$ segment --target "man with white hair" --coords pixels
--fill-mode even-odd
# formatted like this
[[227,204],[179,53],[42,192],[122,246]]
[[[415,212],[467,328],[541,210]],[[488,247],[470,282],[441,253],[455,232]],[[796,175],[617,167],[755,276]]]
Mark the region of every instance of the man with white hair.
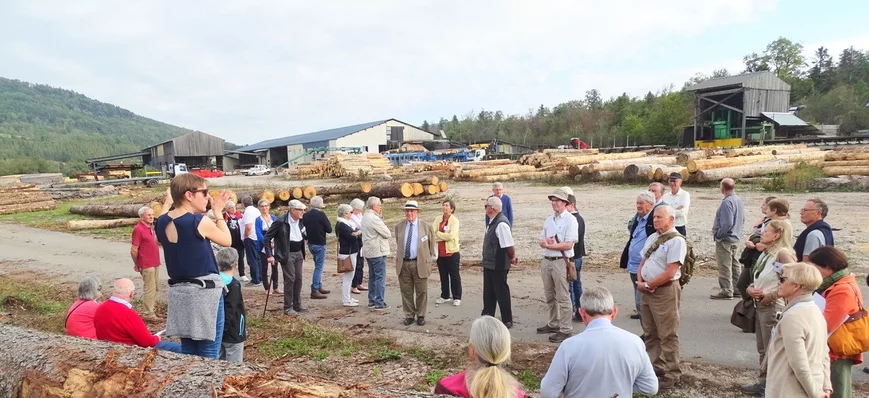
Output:
[[651,360],[656,373],[659,377],[659,390],[671,390],[678,382],[682,373],[680,366],[680,345],[678,336],[679,322],[679,304],[681,293],[679,281],[681,274],[681,266],[687,257],[687,241],[674,227],[675,209],[668,205],[662,205],[654,212],[653,219],[656,232],[648,237],[642,252],[643,256],[638,272],[637,289],[642,292],[641,305],[642,326],[644,331],[646,350]]
[[[295,199],[289,202],[289,210],[285,215],[276,220],[265,234],[263,239],[263,243],[268,264],[276,261],[281,264],[284,285],[283,298],[283,309],[285,314],[289,316],[295,316],[307,310],[301,306],[302,274],[305,255],[304,244],[306,234],[305,227],[301,222],[306,205]],[[274,240],[274,247],[271,245]]]
[[637,274],[642,258],[642,248],[645,246],[648,236],[655,233],[654,225],[652,221],[653,216],[651,212],[655,202],[653,194],[648,191],[641,191],[636,199],[636,213],[628,223],[628,227],[630,238],[623,251],[620,262],[620,266],[628,271],[631,282],[631,289],[634,294],[635,308],[630,316],[631,319],[640,319],[640,307],[641,293],[637,290],[636,283],[638,279]]
[[363,245],[361,251],[369,265],[369,279],[368,308],[375,310],[385,310],[390,308],[385,302],[386,274],[386,258],[390,251],[389,240],[393,238],[391,232],[382,219],[382,201],[378,198],[373,196],[368,198],[366,205],[367,209],[362,218],[362,237]]
[[[503,184],[500,182],[494,182],[492,185],[492,189],[493,195],[490,195],[490,197],[496,197],[500,199],[502,203],[502,213],[507,219],[510,226],[512,227],[514,220],[513,215],[512,202],[511,198],[507,195],[503,193]],[[490,221],[490,217],[486,216],[486,225],[488,225]]]
[[618,313],[612,295],[605,287],[597,286],[584,290],[580,300],[580,315],[586,327],[583,332],[564,341],[558,348],[547,372],[541,382],[540,393],[543,398],[570,397],[631,397],[635,394],[654,395],[658,392],[658,381],[643,343],[637,336],[612,324]]
[[303,217],[302,223],[307,232],[308,246],[313,258],[314,264],[314,270],[312,278],[311,291],[311,299],[326,299],[330,291],[322,288],[322,280],[326,251],[326,236],[333,232],[331,224],[327,216],[322,210],[324,206],[322,197],[318,196],[313,196],[310,202],[311,208]]
[[396,268],[402,299],[402,307],[405,317],[403,324],[409,327],[415,320],[418,326],[424,326],[427,309],[427,286],[432,266],[438,257],[437,244],[431,224],[419,218],[420,209],[417,201],[409,199],[404,206],[405,219],[395,225],[395,233],[397,249],[396,256]]
[[134,263],[134,270],[142,275],[144,291],[143,303],[146,310],[143,318],[150,321],[159,320],[155,312],[158,271],[158,267],[161,263],[159,249],[153,226],[155,217],[154,210],[147,206],[143,206],[138,211],[140,221],[133,228],[132,233],[130,254]]
[[501,214],[502,202],[498,197],[492,196],[486,200],[485,208],[486,216],[491,219],[484,236],[482,257],[483,279],[483,306],[482,315],[495,316],[496,303],[500,308],[501,320],[508,329],[513,327],[513,323],[510,290],[507,279],[511,265],[519,264],[515,252],[514,243],[509,223],[505,215]]
[[554,190],[548,197],[554,213],[547,218],[539,235],[539,245],[543,250],[543,257],[541,265],[541,276],[543,280],[544,295],[549,313],[549,322],[544,326],[537,328],[537,334],[550,334],[549,341],[555,343],[560,343],[571,335],[572,327],[572,307],[568,288],[567,267],[574,268],[574,245],[578,240],[578,224],[576,218],[566,210],[571,192],[562,187]]
[[158,349],[181,353],[181,344],[176,342],[161,341],[159,336],[151,334],[143,320],[132,308],[132,302],[135,295],[135,288],[131,279],[123,278],[115,282],[112,295],[109,299],[99,305],[94,314],[93,320],[97,339],[116,343],[146,347],[153,347]]

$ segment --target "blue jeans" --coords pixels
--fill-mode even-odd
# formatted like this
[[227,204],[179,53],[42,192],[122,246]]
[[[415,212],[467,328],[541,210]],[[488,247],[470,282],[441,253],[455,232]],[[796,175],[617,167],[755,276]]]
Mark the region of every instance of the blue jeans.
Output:
[[569,289],[570,297],[574,312],[576,312],[580,306],[580,298],[582,294],[583,290],[581,280],[581,272],[583,261],[584,260],[580,257],[575,259],[575,266],[577,274],[577,280],[569,283]]
[[223,334],[225,320],[224,307],[224,299],[221,294],[217,315],[216,324],[216,335],[215,340],[211,341],[207,340],[195,340],[188,338],[181,338],[181,352],[185,354],[194,355],[210,358],[218,359],[219,357]]
[[319,245],[309,244],[309,249],[312,255],[314,263],[314,269],[311,287],[313,291],[319,291],[322,287],[322,278],[326,253],[326,245]]
[[157,349],[178,353],[182,353],[182,346],[180,343],[168,341],[160,341],[153,347]]
[[383,257],[367,258],[366,259],[369,265],[369,287],[368,296],[369,304],[377,307],[381,307],[385,306],[384,295],[385,297],[386,257],[382,256]]
[[[244,242],[247,261],[250,268],[250,276],[252,285],[261,283],[260,270],[261,266],[260,261],[260,253],[258,249],[258,241],[250,239],[245,239]],[[244,266],[240,264],[240,268]]]

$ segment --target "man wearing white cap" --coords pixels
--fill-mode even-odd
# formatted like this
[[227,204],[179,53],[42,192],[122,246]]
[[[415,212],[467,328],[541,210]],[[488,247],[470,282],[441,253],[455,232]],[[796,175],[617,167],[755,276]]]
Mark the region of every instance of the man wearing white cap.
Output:
[[[539,245],[543,250],[543,259],[541,265],[541,273],[543,281],[545,299],[549,313],[549,320],[548,324],[537,329],[538,334],[550,334],[549,342],[560,343],[570,337],[572,329],[572,305],[570,299],[567,276],[567,266],[573,267],[574,245],[578,240],[578,224],[576,218],[566,209],[571,192],[564,187],[553,190],[549,197],[554,214],[548,217],[539,236]],[[569,264],[565,264],[564,257],[566,257]]]
[[404,205],[405,219],[396,225],[395,232],[397,248],[396,259],[396,268],[402,300],[402,308],[405,316],[404,325],[408,326],[415,322],[420,326],[424,325],[427,306],[427,279],[430,275],[432,266],[437,257],[437,246],[431,224],[419,219],[419,207],[417,201],[410,200]]
[[[306,230],[300,221],[307,206],[297,200],[290,200],[288,213],[274,222],[264,236],[263,242],[268,262],[272,263],[276,261],[281,264],[284,282],[283,309],[286,315],[293,316],[306,311],[301,305],[302,277],[303,262],[305,257],[304,245]],[[273,240],[275,248],[270,247]]]

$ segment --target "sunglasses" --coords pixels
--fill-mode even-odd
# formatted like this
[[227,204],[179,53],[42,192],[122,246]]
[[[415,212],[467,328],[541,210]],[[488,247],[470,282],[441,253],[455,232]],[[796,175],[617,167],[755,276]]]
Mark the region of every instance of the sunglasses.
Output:
[[193,193],[195,194],[198,193],[203,193],[205,197],[206,196],[208,195],[209,191],[207,188],[203,188],[205,189],[191,190],[187,191]]

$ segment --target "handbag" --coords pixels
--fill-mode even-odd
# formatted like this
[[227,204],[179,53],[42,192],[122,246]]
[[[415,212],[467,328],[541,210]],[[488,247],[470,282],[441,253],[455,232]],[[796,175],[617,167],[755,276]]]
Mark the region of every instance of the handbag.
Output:
[[[577,281],[578,277],[575,265],[571,263],[566,254],[562,249],[561,254],[566,266],[566,276],[568,282],[572,282]],[[556,234],[555,238],[557,243],[561,243],[560,242]]]
[[344,258],[340,258],[340,249],[337,241],[336,244],[336,255],[338,256],[337,265],[337,273],[345,273],[349,272],[354,271],[354,267],[352,263],[352,259],[349,255]]
[[858,300],[859,310],[853,314],[849,314],[849,318],[841,325],[836,329],[828,339],[828,344],[831,352],[838,355],[849,356],[857,355],[869,350],[869,318],[858,293],[853,284],[849,284]]
[[733,309],[730,320],[731,324],[739,328],[746,333],[755,333],[755,326],[756,310],[754,298],[749,297],[737,302]]

